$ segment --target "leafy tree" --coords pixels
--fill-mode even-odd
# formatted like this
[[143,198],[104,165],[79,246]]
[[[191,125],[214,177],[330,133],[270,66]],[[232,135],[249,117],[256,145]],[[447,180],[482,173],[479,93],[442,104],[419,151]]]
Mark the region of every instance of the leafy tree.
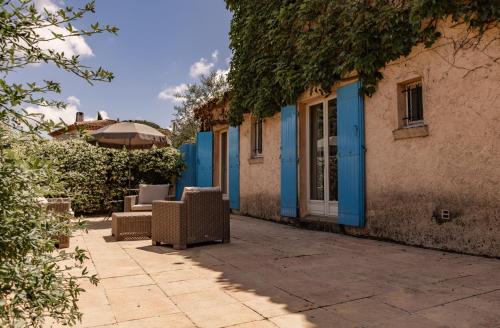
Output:
[[[97,81],[111,81],[113,74],[101,68],[92,69],[81,64],[78,56],[69,56],[50,47],[54,40],[65,41],[72,38],[91,35],[104,32],[117,33],[117,28],[96,23],[85,29],[78,29],[73,25],[82,19],[86,14],[94,12],[95,8],[93,0],[80,8],[51,6],[50,10],[39,8],[43,1],[23,0],[0,0],[1,7],[0,12],[0,327],[41,327],[47,317],[60,324],[73,325],[82,317],[77,306],[78,295],[83,291],[79,286],[77,278],[89,278],[92,283],[96,283],[96,278],[88,275],[82,264],[86,257],[83,250],[77,249],[72,253],[54,252],[53,236],[67,234],[72,227],[67,221],[47,212],[38,202],[39,197],[55,192],[54,173],[50,166],[39,160],[18,151],[18,145],[32,141],[43,131],[50,131],[55,123],[44,121],[42,117],[28,114],[24,109],[29,105],[49,106],[64,109],[66,103],[46,98],[45,93],[61,93],[61,85],[54,81],[14,83],[9,80],[10,74],[29,65],[50,63],[61,69],[79,77],[91,84]],[[74,274],[75,268],[81,268],[81,275]]]
[[61,93],[60,83],[53,81],[46,80],[41,83],[29,82],[20,84],[8,82],[6,78],[9,74],[32,64],[51,63],[58,67],[79,77],[91,84],[97,81],[110,81],[114,78],[112,73],[100,67],[94,70],[81,64],[77,55],[69,56],[50,47],[50,43],[56,40],[65,41],[72,38],[91,35],[104,32],[117,33],[117,28],[106,25],[102,26],[98,23],[93,24],[87,29],[77,29],[73,24],[83,18],[86,14],[95,12],[95,6],[94,1],[90,1],[81,8],[67,7],[50,11],[46,8],[42,9],[37,8],[35,0],[0,0],[2,7],[0,14],[0,74],[0,121],[13,128],[20,129],[28,128],[33,132],[52,129],[54,124],[34,115],[30,115],[22,109],[28,105],[35,105],[50,106],[63,109],[67,105],[63,102],[48,99],[42,96],[48,92]]
[[213,71],[205,76],[201,76],[200,81],[194,84],[189,84],[184,92],[177,94],[176,97],[181,100],[181,104],[174,107],[176,113],[173,122],[173,126],[171,140],[174,147],[177,147],[185,143],[191,143],[195,142],[196,134],[202,128],[206,125],[207,116],[202,113],[196,113],[194,111],[212,103],[217,103],[224,102],[229,92],[229,88],[226,76],[217,72]]
[[480,39],[485,31],[500,24],[500,7],[497,0],[440,1],[430,0],[344,0],[302,0],[280,1],[250,0],[226,0],[227,7],[233,12],[230,35],[233,54],[228,80],[232,90],[229,118],[231,124],[236,125],[241,123],[244,112],[252,111],[257,116],[270,116],[279,111],[281,106],[295,102],[300,94],[307,90],[316,90],[327,95],[335,83],[355,72],[361,81],[364,93],[370,95],[375,92],[378,81],[383,78],[381,69],[389,62],[409,54],[414,46],[422,42],[428,48],[439,38],[438,24],[448,19],[455,24],[463,24],[469,28],[470,36]]

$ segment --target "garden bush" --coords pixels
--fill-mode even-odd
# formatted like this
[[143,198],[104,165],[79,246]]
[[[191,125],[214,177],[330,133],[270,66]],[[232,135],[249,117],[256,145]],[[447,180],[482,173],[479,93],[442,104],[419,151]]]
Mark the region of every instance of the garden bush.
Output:
[[136,187],[139,183],[156,184],[169,183],[173,177],[178,176],[184,168],[180,153],[176,149],[169,147],[144,150],[109,149],[95,146],[79,139],[58,141],[53,140],[40,142],[27,146],[27,153],[48,160],[63,186],[64,194],[51,196],[66,196],[72,198],[72,207],[75,212],[81,214],[90,214],[105,211],[110,200],[123,200],[128,188],[128,171],[130,166],[132,179],[131,186]]
[[82,290],[77,283],[86,277],[95,285],[97,278],[88,274],[83,262],[87,257],[82,249],[77,248],[72,252],[55,252],[53,236],[69,235],[73,229],[82,228],[82,221],[69,223],[56,214],[45,211],[41,201],[42,195],[52,195],[60,193],[63,187],[48,163],[26,154],[24,146],[39,143],[31,137],[13,133],[7,130],[0,124],[0,302],[0,327],[42,327],[46,316],[62,324],[72,325],[82,318],[76,304]]

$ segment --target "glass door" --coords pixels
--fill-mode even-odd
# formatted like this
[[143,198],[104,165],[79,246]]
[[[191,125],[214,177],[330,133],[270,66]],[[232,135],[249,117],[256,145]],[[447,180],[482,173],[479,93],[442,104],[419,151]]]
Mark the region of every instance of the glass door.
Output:
[[309,212],[314,215],[331,216],[336,216],[338,213],[338,186],[337,163],[337,114],[336,99],[331,99],[309,106],[308,117],[308,136],[309,158]]

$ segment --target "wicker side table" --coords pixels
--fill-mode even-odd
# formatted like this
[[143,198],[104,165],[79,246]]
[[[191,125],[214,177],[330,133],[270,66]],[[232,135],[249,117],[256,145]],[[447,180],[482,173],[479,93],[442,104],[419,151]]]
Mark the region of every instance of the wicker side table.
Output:
[[115,237],[116,241],[124,240],[124,238],[129,238],[144,237],[151,238],[151,224],[152,212],[119,212],[112,214],[112,235]]

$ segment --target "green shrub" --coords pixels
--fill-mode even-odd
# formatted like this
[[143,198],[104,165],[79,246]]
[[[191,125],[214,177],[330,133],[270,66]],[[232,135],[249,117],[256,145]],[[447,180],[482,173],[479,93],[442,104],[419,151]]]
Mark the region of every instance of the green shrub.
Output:
[[184,168],[180,153],[175,149],[171,147],[129,151],[125,149],[109,149],[95,146],[79,139],[63,141],[46,141],[37,143],[28,147],[28,152],[43,159],[47,159],[58,174],[59,179],[66,193],[58,196],[67,196],[72,198],[73,210],[77,213],[88,214],[100,212],[106,210],[108,201],[122,199],[126,194],[128,186],[128,176],[129,164],[132,178],[132,188],[140,183],[155,184],[169,183],[172,177],[178,176]]
[[[13,140],[0,125],[0,304],[0,327],[42,327],[46,316],[62,324],[73,324],[82,317],[76,304],[80,293],[84,291],[79,287],[78,282],[81,278],[88,278],[92,283],[97,284],[96,276],[89,276],[82,264],[86,256],[83,250],[77,248],[72,252],[55,252],[53,236],[69,235],[73,228],[81,227],[81,224],[71,224],[52,213],[47,213],[39,202],[41,196],[45,194],[58,193],[52,186],[60,187],[56,178],[48,165],[39,159],[28,156],[17,147],[17,142],[29,143],[30,139],[20,141],[17,135]],[[81,275],[77,274],[76,268],[80,269]]]
[[131,164],[132,170],[132,174],[135,184],[141,183],[152,184],[162,184],[169,183],[172,176],[178,176],[182,171],[184,166],[179,152],[175,148],[169,147],[164,148],[153,148],[149,150],[136,150],[132,151],[132,159]]
[[44,142],[37,145],[37,154],[51,163],[64,187],[66,194],[57,196],[68,196],[72,198],[72,206],[75,211],[79,213],[93,213],[101,210],[108,197],[108,191],[106,187],[108,164],[106,153],[101,148],[95,147],[81,140],[73,140],[75,141],[53,142]]

